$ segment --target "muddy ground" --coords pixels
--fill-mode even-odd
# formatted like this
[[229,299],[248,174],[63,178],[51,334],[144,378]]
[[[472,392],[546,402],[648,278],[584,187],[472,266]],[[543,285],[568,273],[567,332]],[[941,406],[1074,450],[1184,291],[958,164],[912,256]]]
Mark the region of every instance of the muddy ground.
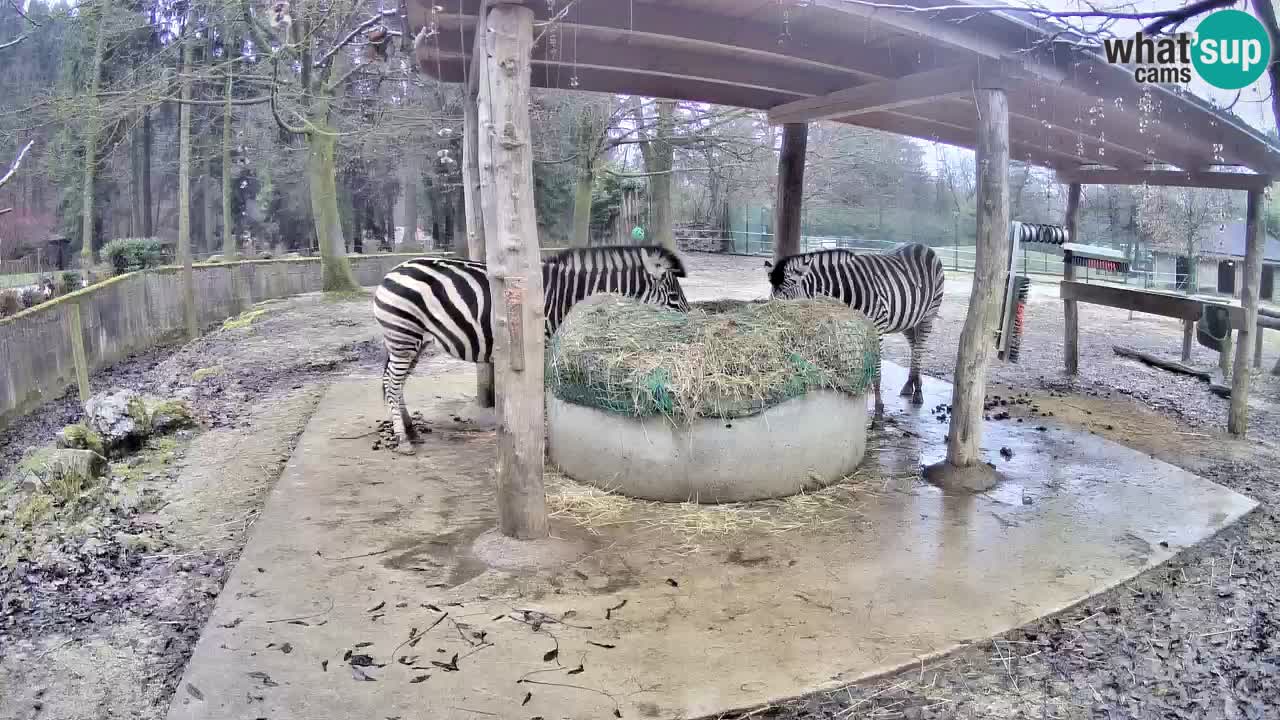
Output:
[[[1263,504],[1255,513],[1217,538],[1083,606],[901,675],[734,717],[820,718],[1264,718],[1280,713],[1280,618],[1279,476],[1280,380],[1260,375],[1251,409],[1251,444],[1224,438],[1226,402],[1209,394],[1203,384],[1115,357],[1110,346],[1120,343],[1175,358],[1182,334],[1176,321],[1082,305],[1081,376],[1070,382],[1061,375],[1062,309],[1053,286],[1035,286],[1028,308],[1021,363],[993,367],[993,394],[1008,390],[1032,393],[1043,410],[1245,493]],[[94,391],[123,387],[190,399],[204,423],[192,436],[151,448],[131,462],[151,500],[124,513],[115,508],[99,518],[108,547],[86,552],[80,538],[67,544],[60,572],[0,569],[0,718],[162,718],[192,646],[255,518],[330,377],[358,368],[375,375],[382,358],[366,297],[334,301],[308,296],[268,304],[244,326],[215,329],[196,343],[132,359],[92,378]],[[688,258],[697,296],[760,296],[765,292],[760,259],[701,255]],[[50,441],[58,428],[77,419],[77,402],[71,397],[50,404],[0,434],[0,477],[27,446]],[[924,366],[928,374],[949,378],[967,304],[968,278],[952,277]],[[146,549],[115,547],[110,540],[118,532],[147,537]],[[886,341],[886,357],[905,363],[906,343],[894,336]],[[1194,363],[1212,367],[1217,357],[1197,346]],[[1280,354],[1280,337],[1268,340],[1267,366]]]
[[[329,380],[360,362],[375,370],[380,358],[367,297],[334,302],[308,296],[263,304],[225,327],[215,327],[198,342],[133,358],[91,378],[93,392],[123,388],[191,401],[202,428],[185,436],[163,438],[113,467],[113,486],[125,476],[139,485],[136,501],[86,508],[53,527],[37,528],[48,536],[36,555],[7,568],[0,562],[0,719],[97,720],[101,718],[162,719],[196,639],[260,509]],[[48,404],[0,434],[0,478],[10,469],[27,447],[48,443],[63,425],[80,419],[75,395]]]

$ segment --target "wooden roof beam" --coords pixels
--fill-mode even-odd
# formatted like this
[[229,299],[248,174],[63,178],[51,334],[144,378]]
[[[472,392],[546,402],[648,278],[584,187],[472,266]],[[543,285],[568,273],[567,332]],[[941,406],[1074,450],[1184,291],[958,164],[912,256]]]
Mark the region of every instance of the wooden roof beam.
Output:
[[886,111],[945,98],[972,93],[976,64],[967,68],[940,68],[898,78],[887,79],[819,96],[786,103],[769,110],[768,121],[773,125],[852,117],[859,114]]
[[1119,170],[1084,168],[1062,169],[1058,171],[1058,181],[1065,184],[1075,183],[1101,185],[1149,185],[1233,190],[1264,190],[1273,180],[1266,175],[1212,171],[1191,172],[1179,170]]

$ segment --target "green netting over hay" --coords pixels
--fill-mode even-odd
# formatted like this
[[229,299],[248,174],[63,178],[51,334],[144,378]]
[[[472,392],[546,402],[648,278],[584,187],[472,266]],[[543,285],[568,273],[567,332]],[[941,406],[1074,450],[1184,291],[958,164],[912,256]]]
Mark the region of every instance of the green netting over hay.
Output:
[[601,295],[575,307],[550,341],[546,355],[546,383],[556,397],[569,402],[638,417],[664,415],[676,421],[702,417],[730,418],[751,415],[816,389],[829,389],[861,396],[872,382],[878,349],[875,329],[863,315],[831,299],[754,302],[726,301],[694,304],[688,315],[613,295]]

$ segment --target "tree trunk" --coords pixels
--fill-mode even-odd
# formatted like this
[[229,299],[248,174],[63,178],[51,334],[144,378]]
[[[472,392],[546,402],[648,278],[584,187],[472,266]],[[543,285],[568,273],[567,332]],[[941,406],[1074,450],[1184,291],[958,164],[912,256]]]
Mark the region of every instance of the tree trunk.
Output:
[[312,121],[322,131],[307,133],[309,191],[313,217],[315,222],[322,265],[322,289],[327,292],[351,292],[359,289],[346,253],[346,247],[338,211],[335,165],[336,138],[332,135],[327,122],[327,104],[317,103]]
[[647,173],[651,173],[648,179],[650,216],[649,221],[650,226],[646,241],[659,244],[671,250],[676,250],[672,216],[672,171],[674,163],[674,148],[672,141],[674,112],[676,103],[670,100],[657,100],[656,105],[658,119],[655,138],[646,145],[649,151],[645,153]]
[[1265,243],[1264,214],[1265,196],[1262,190],[1250,190],[1248,194],[1246,218],[1246,255],[1242,281],[1241,302],[1244,312],[1244,324],[1237,332],[1237,343],[1232,378],[1228,430],[1233,435],[1242,437],[1247,433],[1248,421],[1248,396],[1251,382],[1250,359],[1250,346],[1256,333],[1263,332],[1257,327],[1259,296],[1261,282],[1263,251]]
[[234,223],[232,218],[233,180],[232,152],[233,138],[233,108],[232,104],[233,78],[231,66],[228,66],[225,88],[225,103],[223,117],[222,160],[222,190],[221,195],[223,232],[222,251],[225,260],[236,260],[237,246]]
[[131,206],[130,235],[134,237],[142,237],[143,219],[141,188],[141,155],[140,138],[141,130],[136,127],[130,134],[130,188]]
[[775,241],[774,254],[775,260],[801,252],[801,225],[803,202],[804,175],[807,147],[808,123],[786,123],[784,127],[778,167],[775,213]]
[[595,153],[599,130],[593,107],[584,107],[579,115],[576,139],[578,157],[574,201],[573,232],[570,241],[570,247],[587,247],[590,243],[590,226],[592,206],[592,194],[595,178]]
[[179,110],[178,211],[178,227],[177,250],[182,269],[184,317],[188,340],[198,337],[198,326],[196,313],[192,259],[190,216],[190,193],[191,143],[190,131],[192,87],[187,73],[192,63],[192,42],[184,37],[182,41],[182,57],[180,74],[183,78],[180,93],[182,101]]
[[86,117],[81,217],[82,241],[82,265],[86,268],[94,263],[95,194],[94,189],[98,159],[97,150],[99,127],[98,96],[100,85],[105,39],[105,9],[99,5],[95,10],[94,49],[91,65],[87,100],[89,107]]
[[529,112],[533,11],[527,7],[498,3],[477,27],[483,28],[487,82],[480,83],[478,110],[480,136],[479,149],[488,277],[495,301],[493,361],[499,390],[497,492],[500,530],[505,536],[521,539],[539,539],[548,536],[545,491],[543,481],[545,442],[544,427],[543,290],[535,208]]
[[143,224],[141,230],[141,236],[149,238],[154,237],[154,215],[151,179],[153,140],[152,124],[149,111],[144,111],[142,131],[141,183],[142,187],[142,216]]
[[[973,287],[960,341],[953,386],[953,407],[945,466],[960,470],[955,477],[963,486],[973,490],[986,489],[996,479],[982,463],[981,445],[982,419],[987,371],[1003,287],[1002,276],[1009,249],[1009,144],[1008,101],[1004,90],[979,88],[976,93],[979,122],[976,147],[977,195],[977,230]],[[945,478],[947,470],[944,466],[940,476]]]
[[[587,247],[590,243],[590,225],[592,205],[592,193],[595,179],[593,169],[587,164],[580,164],[576,176],[574,202],[573,231],[570,243],[570,247]],[[590,163],[590,160],[581,160],[580,163]]]
[[218,245],[217,222],[219,200],[220,192],[218,188],[220,184],[216,178],[214,160],[210,158],[207,164],[206,174],[201,178],[203,213],[203,252],[210,254],[214,253]]
[[[1064,300],[1065,329],[1064,334],[1064,360],[1066,372],[1072,376],[1078,373],[1079,358],[1078,341],[1079,334],[1078,319],[1078,305],[1076,300]],[[1078,243],[1078,219],[1082,188],[1079,183],[1071,183],[1068,188],[1066,212],[1064,223],[1067,233],[1069,242]],[[1074,280],[1075,268],[1072,264],[1064,262],[1064,280]]]
[[[463,176],[463,199],[466,218],[467,256],[470,260],[484,262],[486,258],[485,231],[481,206],[481,190],[480,186],[478,110],[475,96],[469,93],[464,97]],[[494,387],[494,369],[491,363],[477,364],[477,404],[483,408],[490,408],[495,406]],[[484,63],[477,63],[474,67],[482,74],[485,68]],[[477,86],[484,80],[478,80]]]
[[404,231],[403,246],[406,250],[417,244],[417,232],[420,216],[418,205],[418,198],[420,186],[421,170],[420,154],[411,151],[401,166],[401,183],[404,214],[402,220]]

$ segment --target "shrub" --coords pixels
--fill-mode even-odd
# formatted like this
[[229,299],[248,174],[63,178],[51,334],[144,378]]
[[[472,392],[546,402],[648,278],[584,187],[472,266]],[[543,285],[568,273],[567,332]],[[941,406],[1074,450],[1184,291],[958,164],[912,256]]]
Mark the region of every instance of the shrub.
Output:
[[22,309],[21,298],[19,292],[12,290],[0,290],[0,317],[6,317],[11,316],[17,313]]
[[102,255],[111,265],[116,275],[159,266],[164,258],[162,246],[157,238],[122,238],[109,241],[102,249]]
[[59,281],[59,294],[67,294],[80,289],[82,280],[80,273],[73,271],[65,271],[61,273]]
[[28,309],[36,306],[44,301],[43,288],[37,287],[27,287],[22,289],[20,301],[23,309]]

